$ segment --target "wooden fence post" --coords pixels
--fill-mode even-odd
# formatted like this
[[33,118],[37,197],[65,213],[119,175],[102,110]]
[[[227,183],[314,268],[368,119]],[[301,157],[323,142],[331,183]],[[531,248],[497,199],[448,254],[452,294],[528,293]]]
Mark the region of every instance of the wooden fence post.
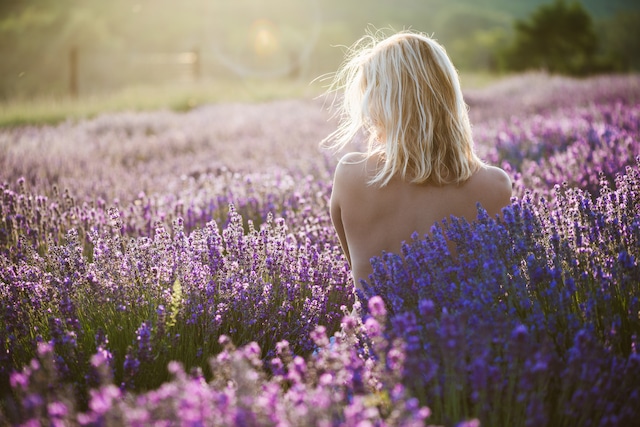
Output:
[[69,53],[69,86],[70,96],[73,98],[77,98],[78,94],[78,50],[77,46],[71,46]]

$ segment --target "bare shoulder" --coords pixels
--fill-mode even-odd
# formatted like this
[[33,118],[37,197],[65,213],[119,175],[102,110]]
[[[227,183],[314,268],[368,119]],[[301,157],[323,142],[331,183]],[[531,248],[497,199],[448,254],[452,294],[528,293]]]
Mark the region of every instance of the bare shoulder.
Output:
[[482,169],[486,175],[487,183],[494,187],[494,190],[511,195],[512,191],[512,182],[510,178],[506,172],[502,169],[498,167],[488,165],[484,165]]
[[368,164],[370,161],[364,153],[356,152],[351,152],[344,155],[337,164],[335,172],[335,181],[342,181],[346,180],[352,183],[366,180],[366,171],[369,169]]
[[513,187],[512,182],[508,174],[500,168],[494,166],[484,165],[475,175],[476,180],[475,191],[482,196],[484,207],[491,213],[497,213],[504,207],[510,204],[513,191]]
[[355,166],[361,166],[367,162],[367,157],[365,153],[357,152],[349,152],[342,156],[338,163],[337,168],[343,170],[346,168],[352,169]]
[[360,152],[350,152],[343,155],[339,162],[341,164],[351,164],[360,163],[364,161],[366,161],[367,157],[366,153]]

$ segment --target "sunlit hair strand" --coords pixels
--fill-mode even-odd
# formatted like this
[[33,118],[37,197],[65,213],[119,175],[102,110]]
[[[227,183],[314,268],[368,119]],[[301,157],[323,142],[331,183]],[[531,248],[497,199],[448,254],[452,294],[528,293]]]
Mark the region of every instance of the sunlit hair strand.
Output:
[[429,36],[411,31],[402,31],[386,37],[379,31],[375,33],[370,32],[355,43],[348,51],[345,61],[333,77],[329,92],[342,93],[337,110],[339,121],[337,129],[323,141],[324,145],[337,150],[344,148],[362,130],[367,137],[367,158],[376,158],[381,163],[370,183],[384,186],[395,176],[413,183],[432,183],[438,185],[464,182],[483,164],[474,151],[467,106],[464,102],[457,72],[442,46]]

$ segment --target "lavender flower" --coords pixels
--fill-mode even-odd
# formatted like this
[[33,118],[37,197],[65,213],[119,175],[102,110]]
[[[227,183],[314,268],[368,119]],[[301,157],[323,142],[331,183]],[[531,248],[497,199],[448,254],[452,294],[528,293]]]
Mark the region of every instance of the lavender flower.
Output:
[[449,218],[435,225],[427,236],[413,235],[399,253],[380,254],[356,301],[348,265],[337,240],[327,208],[335,159],[317,150],[317,142],[334,127],[317,101],[282,101],[264,105],[208,106],[180,115],[166,112],[111,114],[76,123],[0,130],[0,398],[12,414],[0,414],[0,424],[134,425],[190,423],[194,425],[409,425],[475,423],[486,425],[631,425],[640,415],[638,337],[640,234],[639,84],[637,76],[605,76],[577,81],[535,73],[507,79],[484,91],[468,93],[479,155],[503,167],[515,183],[514,199],[496,220],[479,208],[475,222]]

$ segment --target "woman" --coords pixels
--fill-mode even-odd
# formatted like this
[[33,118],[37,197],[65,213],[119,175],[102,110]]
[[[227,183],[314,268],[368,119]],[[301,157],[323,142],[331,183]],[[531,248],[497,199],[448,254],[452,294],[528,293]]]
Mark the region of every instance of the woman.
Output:
[[368,35],[356,42],[342,67],[337,72],[331,89],[344,91],[339,110],[340,125],[324,142],[337,150],[342,149],[362,131],[368,140],[366,152],[352,152],[343,156],[336,168],[331,199],[331,217],[357,286],[373,271],[369,260],[385,251],[399,253],[402,242],[410,239],[412,233],[427,234],[433,225],[453,215],[471,221],[476,218],[478,202],[492,217],[511,202],[512,184],[507,174],[501,169],[484,164],[474,152],[471,128],[457,73],[443,47],[430,37],[420,33],[402,31],[387,38]]

